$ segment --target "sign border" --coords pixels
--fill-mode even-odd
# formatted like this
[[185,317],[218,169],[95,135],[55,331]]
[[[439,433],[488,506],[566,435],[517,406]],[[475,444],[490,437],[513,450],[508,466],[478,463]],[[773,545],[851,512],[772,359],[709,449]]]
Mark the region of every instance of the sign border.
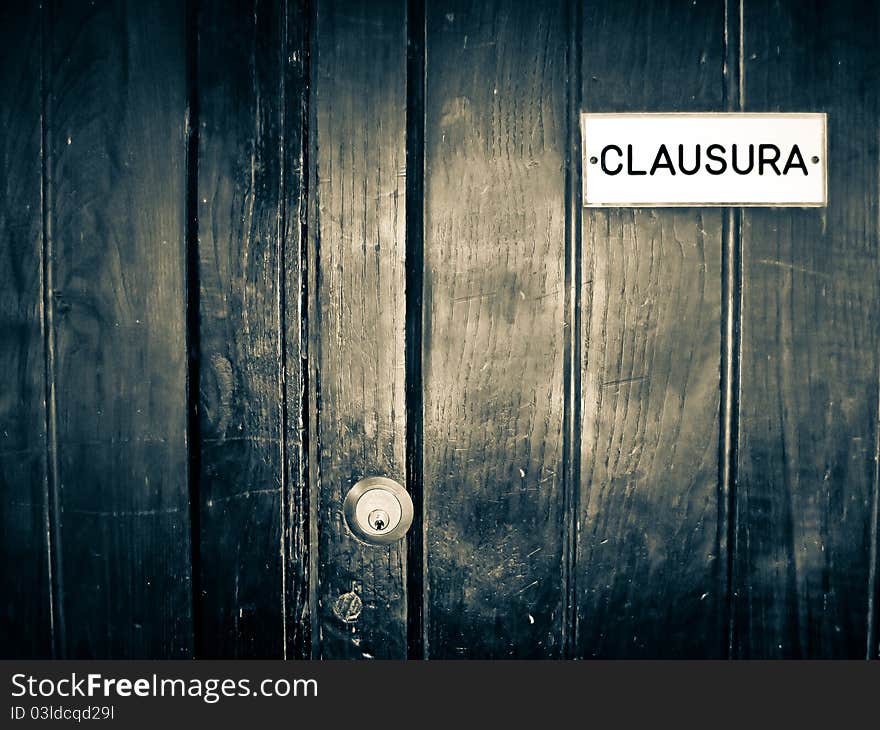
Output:
[[[827,112],[648,112],[593,112],[581,111],[579,123],[581,153],[580,157],[581,171],[581,208],[598,209],[631,208],[732,208],[756,207],[767,208],[825,208],[829,206],[828,185],[829,170],[827,120]],[[789,119],[822,117],[822,150],[824,166],[822,202],[812,203],[723,202],[699,203],[626,203],[600,204],[587,202],[587,177],[586,172],[588,163],[586,149],[586,117],[614,118],[627,117],[680,118],[684,117],[711,117],[756,118],[785,118]]]

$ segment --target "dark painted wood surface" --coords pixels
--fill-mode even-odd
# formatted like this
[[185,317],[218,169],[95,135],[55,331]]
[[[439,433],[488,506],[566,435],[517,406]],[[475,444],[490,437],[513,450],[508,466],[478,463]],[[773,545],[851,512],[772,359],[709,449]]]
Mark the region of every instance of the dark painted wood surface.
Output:
[[[294,284],[292,298],[285,296],[286,275],[298,280],[299,170],[283,168],[299,152],[301,119],[302,17],[289,29],[286,4],[236,0],[219,0],[200,4],[198,26],[198,206],[200,385],[200,519],[198,615],[201,629],[197,655],[205,657],[284,657],[287,613],[302,614],[305,590],[302,551],[287,543],[298,535],[288,531],[288,499],[298,504],[300,402],[298,284]],[[291,570],[291,595],[282,589]]]
[[317,627],[313,655],[325,658],[402,658],[406,656],[406,550],[403,542],[388,546],[369,546],[356,540],[345,526],[341,507],[347,491],[364,476],[383,475],[405,484],[404,323],[405,210],[406,6],[402,0],[382,1],[319,2],[311,38],[313,209],[312,307],[310,318],[312,380],[316,401],[314,489],[317,560]]
[[872,550],[876,550],[878,351],[880,296],[880,252],[878,248],[878,105],[876,89],[880,60],[880,12],[875,2],[745,3],[745,110],[750,111],[824,111],[828,113],[829,207],[823,210],[751,210],[744,212],[741,416],[735,599],[736,655],[750,657],[862,657],[877,650],[867,647],[868,605],[877,585],[870,585]]
[[[717,554],[718,458],[721,309],[721,211],[716,209],[584,211],[582,233],[582,381],[581,481],[577,566],[577,654],[589,657],[719,656],[723,653],[724,555]],[[582,105],[585,111],[715,111],[723,109],[723,7],[721,1],[695,3],[672,0],[641,5],[609,1],[583,5]]]
[[49,657],[52,653],[52,628],[48,540],[48,492],[43,323],[43,271],[41,208],[41,41],[39,8],[35,3],[20,8],[7,3],[0,6],[0,157],[4,171],[0,187],[0,372],[4,373],[0,396],[0,597],[0,657]]
[[310,658],[312,643],[313,593],[311,583],[311,555],[315,538],[311,523],[311,483],[308,477],[309,421],[307,274],[308,270],[308,207],[309,37],[311,20],[309,4],[301,0],[287,0],[283,4],[285,67],[281,80],[285,102],[282,111],[284,130],[282,145],[284,154],[279,183],[282,192],[283,212],[281,223],[283,296],[281,337],[284,343],[284,388],[285,488],[283,505],[284,592],[283,599],[285,618],[285,658]]
[[426,38],[425,215],[424,452],[426,563],[426,642],[429,657],[559,657],[562,647],[564,514],[562,508],[563,355],[565,324],[563,157],[565,146],[565,15],[562,3],[439,2],[428,5]]
[[[1,10],[0,361],[7,378],[0,395],[0,652],[3,656],[454,657],[854,657],[877,654],[878,233],[877,44],[880,16],[874,4],[744,0],[742,38],[737,0],[630,2],[431,1],[408,17],[406,0],[229,0],[71,3],[55,1]],[[829,112],[830,204],[827,210],[580,210],[577,112],[735,110]],[[356,541],[343,524],[341,499],[356,480],[376,473],[410,484],[426,510],[408,545],[375,548]]]
[[184,255],[186,82],[184,8],[174,0],[146,3],[49,3],[46,14],[46,192],[52,332],[56,356],[49,374],[53,384],[56,414],[60,540],[53,546],[58,554],[58,601],[63,609],[64,655],[72,657],[181,657],[192,652],[189,522],[186,454],[186,381]]

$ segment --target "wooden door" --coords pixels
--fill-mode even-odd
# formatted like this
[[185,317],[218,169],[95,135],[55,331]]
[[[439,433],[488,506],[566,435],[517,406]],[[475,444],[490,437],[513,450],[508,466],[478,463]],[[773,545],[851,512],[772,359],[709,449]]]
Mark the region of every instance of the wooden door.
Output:
[[[877,657],[880,254],[878,247],[878,9],[875,3],[742,0],[486,0],[211,0],[83,3],[57,0],[0,9],[0,139],[4,176],[0,191],[0,361],[6,380],[0,396],[0,654],[10,657],[261,657],[372,658]],[[824,209],[582,209],[578,117],[580,111],[817,111],[829,114],[829,206]],[[351,485],[374,474],[404,483],[415,504],[415,520],[405,540],[389,546],[367,546],[347,529],[341,505]]]

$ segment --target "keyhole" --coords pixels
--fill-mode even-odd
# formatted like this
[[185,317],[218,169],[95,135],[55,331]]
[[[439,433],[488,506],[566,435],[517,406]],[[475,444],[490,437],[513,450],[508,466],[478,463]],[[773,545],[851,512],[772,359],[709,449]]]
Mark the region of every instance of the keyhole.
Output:
[[375,509],[368,515],[368,522],[373,529],[377,531],[382,531],[389,523],[390,519],[388,514],[385,510],[379,509]]

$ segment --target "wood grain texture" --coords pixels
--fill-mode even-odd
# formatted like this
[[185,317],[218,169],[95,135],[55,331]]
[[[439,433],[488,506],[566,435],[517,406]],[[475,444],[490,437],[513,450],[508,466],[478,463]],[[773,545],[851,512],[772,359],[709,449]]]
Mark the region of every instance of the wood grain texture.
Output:
[[[291,65],[302,57],[302,48],[288,47],[286,3],[251,0],[213,0],[200,4],[198,45],[199,143],[200,417],[200,592],[199,615],[202,640],[196,652],[203,657],[281,657],[285,655],[286,489],[299,490],[299,438],[292,438],[290,484],[286,472],[285,423],[299,420],[299,317],[296,312],[285,329],[283,259],[291,230],[291,276],[298,276],[298,226],[286,227],[287,205],[292,204],[293,221],[298,222],[298,168],[285,170],[285,143],[300,146],[300,119],[295,115],[303,83],[287,83]],[[292,358],[286,356],[284,338],[291,338]],[[296,387],[286,391],[286,375]],[[302,579],[304,571],[292,569]]]
[[556,657],[562,652],[563,567],[562,456],[565,265],[563,162],[565,144],[565,13],[562,3],[488,2],[477,4],[450,1],[430,3],[427,9],[424,384],[424,461],[426,560],[426,640],[428,656],[438,658]]
[[316,441],[318,477],[316,500],[318,636],[314,636],[314,655],[326,658],[402,658],[406,656],[406,554],[404,542],[375,548],[357,541],[346,528],[341,508],[346,493],[361,477],[380,474],[405,484],[404,334],[406,31],[406,6],[403,0],[380,2],[353,0],[317,3],[311,54],[312,90],[313,229],[316,242],[310,318],[312,374],[317,406]]
[[[711,657],[723,654],[726,557],[718,552],[718,491],[722,212],[708,209],[644,210],[584,211],[582,231],[582,402],[581,483],[577,563],[577,653],[587,657]],[[639,5],[609,1],[583,5],[582,107],[591,112],[722,110],[723,3],[667,0]]]
[[308,56],[310,25],[310,6],[306,0],[284,0],[284,56],[286,60],[282,81],[284,91],[282,181],[284,212],[281,229],[284,320],[281,329],[284,346],[285,449],[286,487],[283,506],[284,556],[285,657],[289,659],[306,659],[311,656],[313,615],[313,594],[311,582],[311,554],[317,543],[317,536],[313,534],[308,452],[309,448],[308,325],[308,175],[309,73]]
[[58,456],[61,503],[61,560],[65,582],[59,597],[66,616],[67,655],[73,658],[180,657],[192,654],[192,627],[186,451],[186,380],[184,260],[186,66],[184,7],[173,0],[144,3],[49,3],[47,10],[47,190],[54,287]]
[[42,326],[43,274],[41,208],[41,42],[39,5],[31,3],[23,7],[0,5],[0,158],[4,175],[0,184],[0,370],[4,378],[0,393],[0,597],[0,655],[4,658],[48,658],[51,654],[50,580],[48,556],[48,484],[47,479],[44,339]]
[[880,59],[880,12],[875,2],[767,2],[754,1],[745,3],[745,99],[747,111],[822,111],[828,113],[829,206],[824,210],[752,210],[744,212],[743,253],[742,367],[735,601],[736,653],[745,657],[864,657],[866,653],[872,518],[876,495],[880,281],[878,242],[878,104],[876,90]]

